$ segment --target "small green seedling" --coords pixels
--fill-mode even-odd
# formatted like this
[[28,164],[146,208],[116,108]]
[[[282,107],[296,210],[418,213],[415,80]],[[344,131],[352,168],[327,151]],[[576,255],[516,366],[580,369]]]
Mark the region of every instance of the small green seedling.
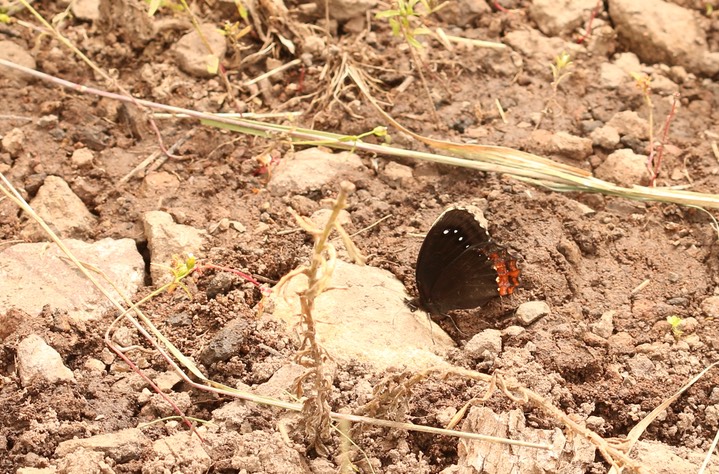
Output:
[[556,94],[556,92],[560,82],[569,77],[573,72],[568,70],[573,66],[573,62],[571,60],[571,56],[565,51],[561,51],[563,52],[554,58],[554,64],[550,65],[553,77],[552,87]]
[[676,339],[680,339],[683,334],[683,332],[679,327],[683,320],[683,319],[676,315],[672,315],[667,317],[667,322],[670,324],[673,335]]
[[[422,17],[432,14],[445,6],[446,2],[435,6],[432,0],[397,0],[396,8],[382,11],[376,14],[376,19],[388,19],[392,31],[395,36],[403,36],[408,43],[413,47],[420,50],[422,46],[416,38],[418,36],[431,33],[429,29],[422,24],[418,28],[412,25],[417,22],[422,23]],[[423,8],[416,8],[419,6]]]
[[172,293],[177,286],[180,286],[191,300],[192,296],[189,290],[181,280],[188,276],[195,270],[196,262],[196,258],[192,253],[188,253],[183,261],[179,256],[173,256],[172,261],[172,266],[170,270],[173,276],[173,280],[168,285],[166,289],[167,293]]

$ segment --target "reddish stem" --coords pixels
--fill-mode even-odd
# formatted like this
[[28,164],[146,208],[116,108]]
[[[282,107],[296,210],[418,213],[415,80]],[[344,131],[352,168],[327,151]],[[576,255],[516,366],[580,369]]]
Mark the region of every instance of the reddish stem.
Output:
[[676,114],[676,107],[680,96],[679,93],[674,93],[671,109],[666,118],[663,126],[661,139],[655,150],[650,153],[648,160],[648,168],[651,175],[650,180],[650,187],[655,187],[656,182],[659,172],[663,156],[665,145],[668,141],[669,128],[672,121]]
[[581,44],[587,39],[591,36],[591,30],[593,21],[596,17],[598,15],[599,11],[602,6],[602,1],[598,0],[595,7],[592,11],[589,19],[586,26],[584,35],[577,39],[577,44]]
[[499,2],[500,1],[494,1],[493,5],[495,9],[504,13],[509,13],[509,10],[508,10],[500,5]]

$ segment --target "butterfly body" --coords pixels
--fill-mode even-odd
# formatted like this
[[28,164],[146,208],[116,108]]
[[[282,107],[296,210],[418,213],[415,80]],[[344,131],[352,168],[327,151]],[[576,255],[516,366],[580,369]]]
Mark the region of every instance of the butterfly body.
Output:
[[416,279],[419,296],[417,302],[419,307],[433,314],[442,314],[455,309],[468,309],[482,306],[494,297],[511,295],[519,283],[520,272],[515,258],[504,248],[493,241],[484,226],[480,223],[475,214],[468,209],[455,207],[447,210],[437,219],[426,236],[419,253],[416,268]]

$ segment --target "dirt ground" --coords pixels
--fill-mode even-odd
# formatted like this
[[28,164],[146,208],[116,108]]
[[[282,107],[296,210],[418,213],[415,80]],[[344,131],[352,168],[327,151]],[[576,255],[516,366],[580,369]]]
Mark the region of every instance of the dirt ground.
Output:
[[[448,357],[457,366],[508,374],[578,420],[591,420],[593,429],[606,438],[625,436],[636,423],[706,366],[719,359],[719,332],[715,296],[719,275],[717,236],[706,213],[694,208],[594,194],[556,193],[503,176],[404,159],[413,176],[397,180],[386,172],[390,159],[358,153],[365,168],[348,177],[358,189],[349,198],[350,234],[386,218],[354,239],[369,265],[389,270],[415,295],[414,268],[422,236],[443,209],[463,201],[482,207],[493,237],[520,257],[521,285],[511,297],[436,320],[459,345]],[[183,11],[167,7],[145,22],[156,27],[149,33],[138,30],[145,26],[112,16],[116,23],[63,17],[56,24],[66,37],[136,97],[207,112],[304,112],[292,124],[356,136],[385,123],[348,80],[334,98],[323,93],[344,55],[377,81],[375,92],[393,117],[417,133],[442,139],[500,145],[553,156],[558,161],[594,172],[614,150],[595,144],[585,157],[553,154],[536,130],[587,138],[619,112],[630,111],[645,121],[651,112],[639,86],[629,75],[613,88],[603,83],[602,69],[631,48],[613,35],[576,40],[592,14],[585,11],[582,26],[554,36],[541,34],[529,13],[532,1],[506,1],[500,10],[483,1],[474,15],[467,1],[425,18],[428,25],[461,37],[501,42],[512,33],[527,34],[530,42],[510,50],[455,45],[451,51],[433,38],[419,37],[426,47],[413,52],[385,21],[362,15],[330,22],[330,39],[315,27],[299,31],[296,25],[325,25],[321,10],[292,4],[284,20],[261,9],[255,12],[275,49],[248,61],[264,44],[256,30],[241,38],[228,38],[223,64],[231,90],[220,77],[198,77],[180,70],[173,47],[193,28]],[[0,83],[5,99],[0,135],[20,127],[25,136],[21,152],[4,149],[0,157],[3,172],[30,200],[49,174],[63,178],[98,220],[86,240],[130,237],[148,258],[142,215],[151,210],[167,211],[178,223],[211,231],[224,219],[243,223],[247,232],[214,231],[198,257],[275,282],[311,257],[312,239],[298,229],[288,205],[304,216],[330,206],[339,189],[334,180],[311,192],[273,195],[266,190],[275,166],[292,153],[286,141],[263,139],[202,126],[190,119],[155,119],[166,146],[185,140],[157,171],[177,179],[147,192],[147,170],[118,185],[119,180],[159,147],[146,114],[137,108],[33,79],[21,85],[6,76]],[[57,323],[51,304],[40,315],[28,315],[0,341],[0,472],[55,466],[59,472],[77,472],[57,449],[62,441],[118,432],[174,413],[151,393],[139,397],[144,383],[119,369],[101,339],[114,315],[67,330]],[[192,277],[189,301],[181,290],[153,298],[145,310],[183,352],[203,364],[202,352],[228,324],[242,320],[240,353],[201,365],[209,378],[230,386],[260,386],[293,359],[296,348],[283,329],[255,318],[261,291],[237,278],[210,271]],[[342,442],[336,433],[328,444],[329,453],[320,453],[290,429],[291,453],[283,443],[280,411],[213,396],[178,383],[172,386],[187,417],[218,420],[218,409],[242,411],[242,420],[224,444],[208,449],[209,465],[147,463],[149,454],[138,457],[103,454],[98,459],[115,472],[317,472],[338,472]],[[719,193],[719,165],[711,143],[718,138],[716,81],[708,74],[658,64],[640,66],[640,71],[670,79],[681,95],[656,185]],[[355,466],[370,473],[365,454],[377,472],[440,472],[459,462],[456,439],[372,427],[356,437]],[[713,370],[680,397],[642,438],[705,453],[719,427],[719,375]],[[17,43],[35,58],[38,70],[84,85],[108,88],[99,76],[55,39],[19,22],[1,27],[2,39]],[[15,363],[17,341],[34,332],[52,343],[69,369],[84,375],[73,385],[24,387],[19,381]],[[462,381],[434,381],[415,387],[401,421],[442,426],[447,408],[457,409],[482,390]],[[360,364],[337,367],[329,402],[333,410],[351,412],[366,401],[365,391],[386,376]],[[486,329],[502,329],[502,354],[483,362],[462,353],[463,344]],[[312,33],[331,44],[300,64],[255,86],[243,83],[312,49],[301,31]],[[197,18],[220,27],[239,18],[232,2],[193,2]],[[7,199],[1,203],[0,245],[19,240],[25,219]],[[527,301],[545,301],[552,311],[518,333],[504,330],[518,324],[514,310]],[[706,16],[703,2],[675,2],[696,13],[710,49],[719,42],[717,16]],[[672,87],[651,91],[655,127],[658,131],[670,112]],[[564,49],[571,55],[570,73],[553,92],[551,63]],[[626,132],[614,147],[647,154],[648,137]],[[182,431],[184,426],[165,422],[142,429],[153,441]],[[552,430],[557,423],[537,410],[524,407],[528,426]],[[151,375],[167,370],[157,354],[141,353],[137,363]],[[426,147],[389,128],[394,145],[426,151]],[[66,9],[64,2],[35,2],[46,19]],[[599,453],[578,472],[606,472],[610,467]],[[70,157],[81,147],[93,151],[93,163],[80,166]],[[487,405],[498,413],[517,407],[496,396]],[[614,26],[605,8],[593,20],[594,28]],[[506,355],[519,348],[528,350],[532,359],[523,362]],[[685,319],[681,335],[672,332],[669,316]],[[294,55],[281,46],[277,33],[299,46]],[[107,363],[103,371],[89,372],[89,358]],[[14,18],[36,24],[30,14],[21,10]],[[245,440],[247,465],[237,459],[245,435]],[[267,468],[271,458],[292,467]],[[277,159],[269,165],[257,159],[269,153]],[[595,325],[610,320],[610,330],[604,334]],[[58,119],[41,126],[37,122],[48,115]],[[382,3],[373,12],[390,8]]]

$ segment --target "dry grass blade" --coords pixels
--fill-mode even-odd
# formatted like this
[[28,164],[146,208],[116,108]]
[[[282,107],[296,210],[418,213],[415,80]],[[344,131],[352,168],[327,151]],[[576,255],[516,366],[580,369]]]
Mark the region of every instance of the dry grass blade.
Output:
[[[707,367],[694,377],[669,398],[665,400],[659,405],[636,425],[632,429],[625,440],[620,440],[616,444],[629,453],[649,425],[673,403],[681,395],[705,375],[709,371],[719,364],[719,362],[715,362]],[[609,474],[617,474],[620,472],[613,467]]]
[[[507,174],[518,179],[559,192],[579,191],[586,192],[594,192],[624,197],[629,199],[658,201],[712,208],[719,208],[719,196],[715,195],[676,190],[669,188],[660,188],[637,186],[626,188],[595,178],[585,170],[555,162],[551,160],[528,153],[504,147],[484,145],[463,144],[424,137],[407,129],[397,122],[381,108],[369,91],[362,74],[358,69],[350,65],[348,69],[350,76],[363,94],[386,120],[401,131],[434,148],[449,151],[468,160],[453,164],[474,168],[469,162],[479,160],[496,166],[495,171]],[[419,160],[424,158],[420,155],[415,155]]]
[[[27,68],[0,58],[0,65],[21,71],[35,77],[84,93],[88,93],[126,102],[137,103],[144,106],[172,113],[182,114],[201,120],[204,124],[258,136],[275,138],[284,137],[291,141],[309,142],[344,150],[359,150],[378,155],[408,158],[505,174],[526,182],[560,192],[578,191],[600,193],[638,200],[665,202],[709,208],[719,208],[719,196],[715,195],[665,188],[652,188],[640,186],[626,188],[589,176],[586,171],[560,164],[535,155],[504,147],[481,145],[466,146],[459,144],[428,139],[412,133],[402,127],[376,105],[377,109],[391,123],[433,147],[433,143],[461,155],[467,154],[471,159],[407,150],[391,146],[366,143],[356,137],[243,119],[233,119],[143,100],[135,99],[94,88],[83,86]],[[349,64],[346,68],[348,74],[357,84],[364,84],[360,73]],[[370,97],[365,85],[363,92],[375,105],[377,101]]]

